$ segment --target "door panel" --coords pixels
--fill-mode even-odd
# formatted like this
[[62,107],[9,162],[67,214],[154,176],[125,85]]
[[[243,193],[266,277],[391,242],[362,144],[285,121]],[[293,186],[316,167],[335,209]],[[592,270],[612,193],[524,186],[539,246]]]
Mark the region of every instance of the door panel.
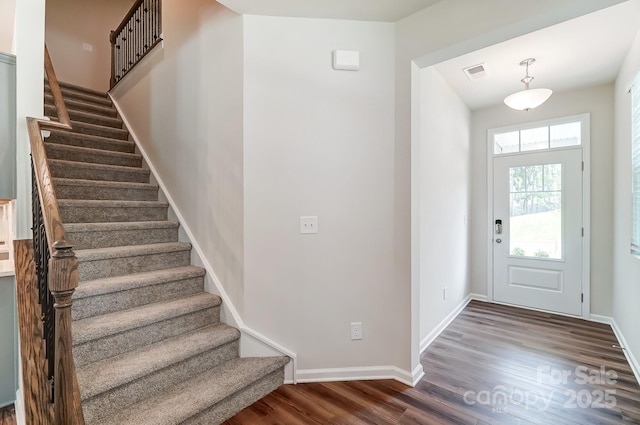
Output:
[[494,161],[494,198],[493,279],[494,299],[501,302],[574,315],[581,315],[582,258],[582,149],[570,149],[504,156],[495,156]]

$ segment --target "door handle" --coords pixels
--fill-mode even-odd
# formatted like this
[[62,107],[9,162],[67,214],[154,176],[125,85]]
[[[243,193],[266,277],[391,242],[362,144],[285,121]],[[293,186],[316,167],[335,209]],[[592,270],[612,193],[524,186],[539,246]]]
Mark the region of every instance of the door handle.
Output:
[[495,219],[495,234],[502,234],[502,221],[501,219],[497,219],[496,221]]

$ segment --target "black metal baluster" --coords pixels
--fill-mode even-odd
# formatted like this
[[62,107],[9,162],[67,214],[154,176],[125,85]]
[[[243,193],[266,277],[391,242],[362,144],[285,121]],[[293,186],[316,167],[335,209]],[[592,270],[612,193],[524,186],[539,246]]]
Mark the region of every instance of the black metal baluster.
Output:
[[32,164],[32,213],[33,225],[32,229],[33,235],[34,259],[36,268],[36,274],[39,296],[39,300],[41,307],[41,314],[43,337],[45,341],[45,352],[47,364],[47,374],[51,387],[51,400],[53,403],[54,390],[55,344],[55,319],[54,298],[49,290],[48,281],[48,266],[50,255],[39,196],[33,163]]

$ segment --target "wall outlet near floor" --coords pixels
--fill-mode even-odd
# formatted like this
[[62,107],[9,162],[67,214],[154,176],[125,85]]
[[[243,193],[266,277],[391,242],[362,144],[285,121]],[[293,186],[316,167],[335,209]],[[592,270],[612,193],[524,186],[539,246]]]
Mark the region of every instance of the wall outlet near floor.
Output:
[[362,340],[363,338],[363,333],[362,322],[351,322],[351,339],[354,340]]

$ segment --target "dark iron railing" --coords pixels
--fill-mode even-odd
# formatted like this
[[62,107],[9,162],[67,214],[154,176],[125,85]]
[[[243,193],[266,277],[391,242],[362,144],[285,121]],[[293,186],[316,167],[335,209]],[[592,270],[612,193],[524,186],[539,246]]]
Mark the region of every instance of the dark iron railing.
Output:
[[117,29],[111,32],[110,38],[112,57],[111,76],[110,87],[112,88],[143,58],[162,40],[161,0],[138,0],[134,4]]
[[54,399],[55,349],[55,319],[54,298],[48,286],[48,266],[50,258],[50,254],[44,222],[43,214],[40,202],[35,172],[32,161],[32,209],[33,225],[32,229],[33,235],[34,260],[36,268],[36,272],[38,292],[38,298],[41,308],[41,318],[43,329],[43,338],[45,342],[45,350],[47,369],[47,377],[49,381],[51,393],[50,400],[53,404]]

